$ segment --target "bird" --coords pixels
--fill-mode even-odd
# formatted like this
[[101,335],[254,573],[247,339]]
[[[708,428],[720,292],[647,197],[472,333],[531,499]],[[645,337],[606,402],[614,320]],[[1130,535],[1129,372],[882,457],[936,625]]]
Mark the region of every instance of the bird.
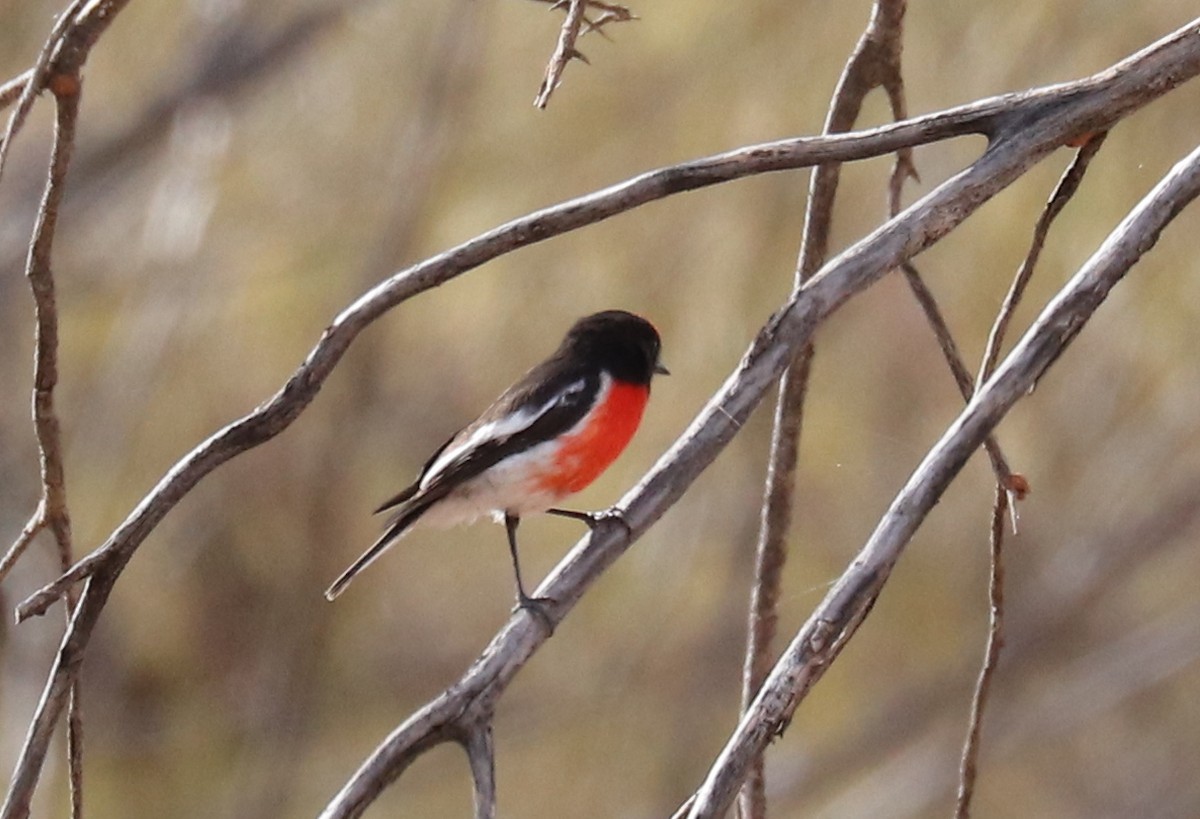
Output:
[[669,375],[660,358],[661,338],[655,327],[644,318],[622,310],[608,310],[583,317],[573,324],[555,352],[509,387],[478,418],[453,435],[432,453],[414,482],[379,506],[375,513],[391,512],[381,536],[326,589],[325,597],[333,602],[356,576],[417,524],[441,528],[471,522],[487,514],[504,523],[515,578],[517,603],[513,610],[527,609],[551,625],[542,605],[553,601],[528,595],[521,576],[516,534],[522,516],[543,512],[580,520],[593,528],[603,515],[560,508],[556,504],[591,484],[623,451],[640,425],[654,375]]

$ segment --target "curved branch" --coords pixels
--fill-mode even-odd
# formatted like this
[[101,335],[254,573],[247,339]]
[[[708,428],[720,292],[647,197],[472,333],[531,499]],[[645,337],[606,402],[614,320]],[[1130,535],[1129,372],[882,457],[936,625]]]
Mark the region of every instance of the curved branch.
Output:
[[800,631],[773,670],[748,713],[739,724],[698,791],[688,817],[713,819],[725,815],[753,760],[786,726],[797,706],[829,667],[867,614],[908,540],[972,453],[981,445],[987,434],[1019,399],[1028,394],[1133,264],[1154,245],[1165,226],[1200,193],[1200,152],[1199,148],[1174,167],[1111,234],[1044,311],[1010,355],[931,450],[892,503],[865,546]]

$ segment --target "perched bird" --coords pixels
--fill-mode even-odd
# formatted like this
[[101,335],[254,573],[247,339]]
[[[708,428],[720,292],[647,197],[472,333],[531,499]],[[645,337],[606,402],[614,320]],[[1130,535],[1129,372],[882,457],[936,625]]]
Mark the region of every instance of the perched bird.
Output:
[[442,527],[469,522],[489,513],[505,523],[517,588],[517,606],[546,618],[539,601],[526,594],[519,566],[516,532],[521,516],[543,511],[595,524],[595,515],[553,507],[562,499],[588,486],[618,457],[636,431],[649,396],[652,376],[669,373],[659,360],[661,342],[658,332],[648,321],[625,311],[611,310],[584,317],[574,324],[552,356],[526,373],[473,422],[454,435],[433,453],[415,482],[381,505],[376,511],[394,510],[382,535],[325,592],[326,599],[334,600],[353,578],[417,523]]

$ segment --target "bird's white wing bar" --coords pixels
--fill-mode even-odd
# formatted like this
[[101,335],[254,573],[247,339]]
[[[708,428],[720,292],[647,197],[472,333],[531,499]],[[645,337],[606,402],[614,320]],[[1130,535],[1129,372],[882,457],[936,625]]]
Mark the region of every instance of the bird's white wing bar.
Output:
[[538,407],[528,407],[504,417],[480,426],[466,439],[453,446],[446,448],[429,467],[421,479],[420,488],[425,490],[450,465],[454,463],[468,452],[489,441],[510,437],[529,427],[553,408],[568,401],[585,390],[587,386],[586,379],[581,378],[569,384],[551,399]]

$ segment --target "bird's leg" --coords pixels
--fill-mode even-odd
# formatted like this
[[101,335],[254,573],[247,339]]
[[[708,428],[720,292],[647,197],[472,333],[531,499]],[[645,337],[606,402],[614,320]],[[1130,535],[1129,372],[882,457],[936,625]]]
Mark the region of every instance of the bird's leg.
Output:
[[632,537],[632,530],[619,509],[613,507],[601,512],[588,512],[555,508],[548,509],[545,513],[580,521],[587,525],[589,529],[593,531],[608,521],[613,521],[623,529],[627,538]]
[[520,570],[516,534],[520,517],[506,513],[504,519],[517,587],[517,604],[513,610],[523,609],[527,610],[545,625],[551,635],[554,631],[554,624],[547,611],[545,606],[555,602],[552,598],[544,597],[531,597],[525,591]]

